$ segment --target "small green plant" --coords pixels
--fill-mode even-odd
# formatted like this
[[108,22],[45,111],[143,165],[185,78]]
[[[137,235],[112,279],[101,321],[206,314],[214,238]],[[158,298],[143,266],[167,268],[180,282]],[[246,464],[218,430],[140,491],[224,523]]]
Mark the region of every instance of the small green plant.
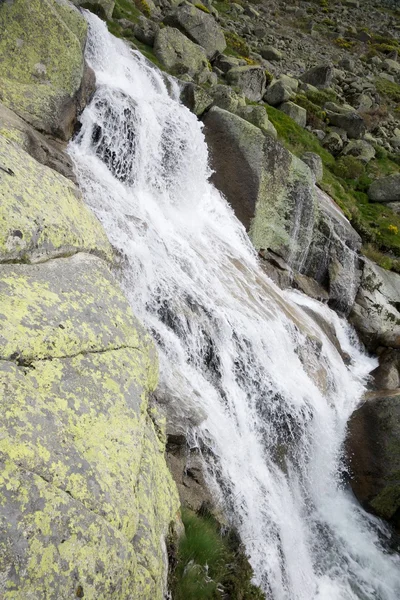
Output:
[[210,12],[210,11],[206,6],[201,3],[197,3],[196,5],[195,3],[195,7],[204,12],[209,14]]
[[139,11],[143,13],[143,15],[150,19],[151,16],[151,10],[149,5],[147,1],[145,0],[134,0],[135,4]]
[[250,53],[250,50],[248,45],[244,39],[234,32],[226,31],[224,33],[227,46],[230,50],[239,55],[243,57],[248,57]]
[[363,163],[359,161],[356,157],[350,156],[343,156],[338,159],[333,169],[334,174],[343,179],[348,180],[355,180],[360,178],[364,174],[365,170]]
[[353,48],[356,42],[355,41],[351,41],[340,37],[335,40],[335,44],[340,48],[345,49],[349,49]]
[[388,229],[389,233],[395,235],[397,235],[399,231],[399,230],[398,226],[391,224],[389,224]]
[[396,103],[400,103],[400,85],[394,82],[392,82],[384,78],[378,78],[375,83],[377,91],[385,97]]
[[273,79],[273,75],[267,70],[265,70],[266,79],[266,83],[267,87],[271,83]]

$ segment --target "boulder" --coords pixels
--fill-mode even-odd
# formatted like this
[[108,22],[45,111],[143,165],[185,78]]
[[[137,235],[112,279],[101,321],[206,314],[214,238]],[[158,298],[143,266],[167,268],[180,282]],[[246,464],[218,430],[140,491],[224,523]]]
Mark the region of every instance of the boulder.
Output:
[[323,165],[321,157],[317,154],[312,152],[306,152],[301,156],[301,160],[307,164],[311,170],[315,177],[317,183],[321,181],[323,177]]
[[202,86],[199,86],[193,83],[184,83],[181,89],[180,100],[187,108],[197,116],[201,116],[213,103],[213,99]]
[[326,108],[326,113],[331,124],[345,131],[350,138],[358,139],[364,135],[366,131],[366,125],[363,117],[353,110],[343,110],[340,112],[334,112],[331,110]]
[[333,156],[338,156],[341,152],[343,148],[343,140],[337,132],[331,132],[323,138],[322,143],[323,147],[327,149]]
[[352,474],[351,485],[355,495],[363,506],[380,517],[389,521],[400,532],[400,389],[390,391],[384,391],[368,393],[362,406],[355,411],[349,422],[347,442],[347,450]]
[[214,60],[213,65],[223,73],[227,73],[231,69],[239,66],[243,66],[243,61],[235,57],[221,54]]
[[191,41],[176,28],[168,27],[164,27],[157,32],[154,44],[154,53],[164,66],[168,70],[176,75],[181,75],[186,73],[192,76],[198,76],[208,69],[208,61],[204,49]]
[[264,100],[270,105],[275,107],[280,105],[285,102],[289,101],[293,94],[292,89],[280,80],[275,81],[268,87],[264,96]]
[[181,5],[173,13],[167,16],[164,20],[166,24],[177,28],[181,31],[193,42],[203,47],[209,60],[213,59],[216,55],[223,52],[226,47],[226,42],[224,34],[221,28],[212,15],[201,10],[192,5]]
[[279,110],[280,110],[286,114],[292,119],[301,127],[306,127],[307,113],[305,109],[292,102],[285,102],[279,106]]
[[75,6],[82,6],[87,9],[91,10],[101,17],[105,19],[111,19],[113,12],[115,4],[115,0],[71,0]]
[[264,47],[260,49],[260,53],[263,58],[270,61],[281,61],[283,57],[282,52],[279,51],[279,50],[272,46],[264,46]]
[[249,100],[256,101],[261,100],[265,92],[266,82],[266,76],[263,68],[256,66],[243,66],[241,67],[237,67],[229,70],[226,76],[227,82],[231,85],[239,88]]
[[133,25],[133,32],[136,39],[145,44],[151,47],[154,47],[155,37],[159,29],[159,25],[153,21],[143,16],[140,16],[137,23]]
[[238,96],[234,90],[230,86],[226,85],[219,84],[212,90],[213,104],[215,106],[217,106],[227,111],[235,113],[238,107],[238,103],[239,101]]
[[383,60],[383,67],[386,71],[395,75],[399,75],[400,73],[400,63],[395,60],[389,59],[391,58],[387,58]]
[[400,350],[394,350],[390,348],[382,349],[379,353],[379,365],[371,374],[374,379],[374,387],[378,390],[394,390],[400,387]]
[[269,120],[268,115],[266,111],[264,106],[246,105],[248,106],[239,107],[237,111],[238,116],[239,116],[260,129],[265,133],[273,136],[276,140],[277,136],[277,132],[273,124]]
[[299,85],[299,81],[295,78],[284,74],[281,74],[278,79],[280,81],[288,88],[294,93],[296,93],[298,89]]
[[347,143],[342,152],[343,155],[350,155],[355,157],[366,165],[375,157],[375,149],[371,144],[364,140],[352,140]]
[[[104,231],[97,219],[84,204],[76,187],[67,179],[53,170],[38,163],[14,142],[0,135],[0,210],[0,262],[20,261],[29,262],[39,262],[62,255],[71,254],[81,251],[92,252],[104,257],[108,260],[112,260],[112,251]],[[19,130],[15,130],[18,137]]]
[[333,77],[333,65],[329,64],[322,64],[324,65],[319,65],[309,70],[300,77],[301,81],[312,85],[319,89],[322,89],[330,87]]
[[372,183],[368,190],[368,196],[371,202],[396,202],[400,201],[400,174],[396,173],[376,180]]
[[363,274],[355,302],[350,315],[350,320],[358,332],[363,342],[369,350],[374,351],[380,346],[400,349],[400,314],[399,310],[400,286],[400,275],[383,269],[371,261],[364,259]]
[[16,0],[0,3],[0,30],[8,32],[0,37],[0,85],[3,103],[35,128],[68,140],[72,133],[77,114],[82,110],[94,88],[93,73],[86,68],[83,55],[87,29],[86,21],[76,8],[69,3],[52,0]]

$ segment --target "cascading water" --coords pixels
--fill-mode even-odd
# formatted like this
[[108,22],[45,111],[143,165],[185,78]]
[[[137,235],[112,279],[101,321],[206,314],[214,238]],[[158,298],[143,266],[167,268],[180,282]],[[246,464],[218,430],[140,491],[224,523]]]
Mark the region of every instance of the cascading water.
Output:
[[[160,348],[160,393],[176,399],[184,415],[186,398],[205,413],[206,420],[191,432],[206,454],[210,480],[220,490],[249,553],[257,581],[273,600],[397,600],[400,596],[399,559],[384,550],[384,540],[389,534],[384,525],[361,509],[341,484],[341,451],[347,420],[363,393],[363,383],[374,362],[361,353],[346,326],[332,311],[298,294],[280,292],[262,272],[248,238],[228,205],[208,181],[207,150],[198,120],[177,101],[177,89],[123,44],[108,34],[106,27],[97,17],[87,14],[90,29],[87,57],[97,76],[97,92],[82,116],[82,130],[69,148],[86,201],[99,217],[120,257],[119,275],[136,315],[146,324]],[[344,350],[351,355],[351,365],[346,367],[335,347],[302,308],[305,303],[333,324]]]

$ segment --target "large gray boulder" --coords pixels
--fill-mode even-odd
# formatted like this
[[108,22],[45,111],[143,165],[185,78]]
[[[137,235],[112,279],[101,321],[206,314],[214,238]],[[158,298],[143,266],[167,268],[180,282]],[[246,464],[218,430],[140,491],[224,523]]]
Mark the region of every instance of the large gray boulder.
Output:
[[305,128],[307,119],[307,111],[302,107],[292,102],[285,102],[279,106],[279,110],[280,110],[286,114],[293,120],[301,127]]
[[231,85],[240,89],[249,100],[256,101],[261,100],[265,92],[266,84],[266,78],[265,71],[263,68],[256,66],[241,66],[229,70],[226,76],[227,82]]
[[330,87],[333,78],[333,74],[334,70],[333,65],[329,64],[325,64],[323,65],[319,65],[309,70],[300,77],[301,81],[309,84],[319,89],[322,89]]
[[380,517],[390,521],[399,532],[400,528],[400,389],[391,391],[383,391],[366,394],[365,402],[351,417],[348,428],[347,451],[352,473],[351,486],[356,496],[363,506]]
[[348,142],[342,152],[343,155],[348,155],[353,156],[365,164],[368,164],[375,156],[375,149],[371,144],[364,140],[355,140],[353,139]]
[[345,131],[350,138],[358,139],[366,133],[366,125],[363,117],[354,110],[346,109],[342,109],[330,102],[330,107],[325,109],[328,118],[331,124]]
[[213,99],[202,86],[197,85],[193,83],[184,83],[181,88],[180,100],[187,108],[197,116],[201,116],[213,103]]
[[192,5],[185,5],[179,7],[171,14],[164,19],[165,23],[179,29],[193,42],[203,47],[209,60],[213,59],[218,54],[223,52],[226,47],[226,41],[222,30],[212,15],[201,10]]
[[368,189],[368,197],[373,202],[396,202],[400,201],[400,173],[392,175],[375,180]]
[[159,30],[156,35],[154,45],[154,52],[156,56],[169,71],[176,75],[188,74],[192,76],[198,76],[208,69],[208,60],[204,49],[191,41],[177,29],[172,27],[166,27]]
[[260,129],[266,134],[271,135],[275,138],[277,138],[277,132],[274,126],[269,119],[266,111],[264,106],[252,105],[247,105],[238,108],[236,114],[250,123],[251,123]]
[[301,156],[301,160],[307,164],[311,170],[315,177],[316,183],[320,182],[323,178],[323,163],[321,158],[318,154],[311,152],[306,152]]
[[285,82],[281,80],[277,80],[272,83],[268,87],[264,96],[264,100],[270,105],[276,107],[283,103],[288,101],[293,95],[293,91]]
[[363,275],[354,306],[349,317],[367,348],[373,351],[380,346],[400,349],[400,314],[399,310],[400,288],[400,275],[383,269],[371,261],[364,259]]

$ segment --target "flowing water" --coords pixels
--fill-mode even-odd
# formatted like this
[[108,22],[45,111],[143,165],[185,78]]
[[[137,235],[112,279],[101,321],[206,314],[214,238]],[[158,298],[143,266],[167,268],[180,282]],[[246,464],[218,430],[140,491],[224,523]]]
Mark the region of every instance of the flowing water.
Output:
[[[239,529],[254,568],[256,581],[273,600],[397,600],[400,596],[399,560],[383,549],[389,533],[378,520],[365,514],[343,485],[341,452],[347,421],[361,397],[368,372],[375,366],[374,361],[363,355],[346,324],[326,307],[294,292],[281,293],[263,273],[244,230],[225,201],[208,181],[210,173],[200,122],[177,101],[178,90],[118,40],[109,35],[103,22],[87,13],[90,29],[87,57],[97,76],[97,92],[82,116],[82,129],[70,147],[85,200],[99,217],[121,260],[117,273],[137,316],[147,325],[158,345],[160,358],[160,398],[167,399],[181,421],[192,411],[200,411],[207,417],[200,425],[191,427],[191,439],[201,447],[207,463],[210,482],[219,490],[226,510]],[[351,356],[350,366],[346,366],[334,345],[303,310],[304,305],[326,319],[336,331],[343,350]]]

